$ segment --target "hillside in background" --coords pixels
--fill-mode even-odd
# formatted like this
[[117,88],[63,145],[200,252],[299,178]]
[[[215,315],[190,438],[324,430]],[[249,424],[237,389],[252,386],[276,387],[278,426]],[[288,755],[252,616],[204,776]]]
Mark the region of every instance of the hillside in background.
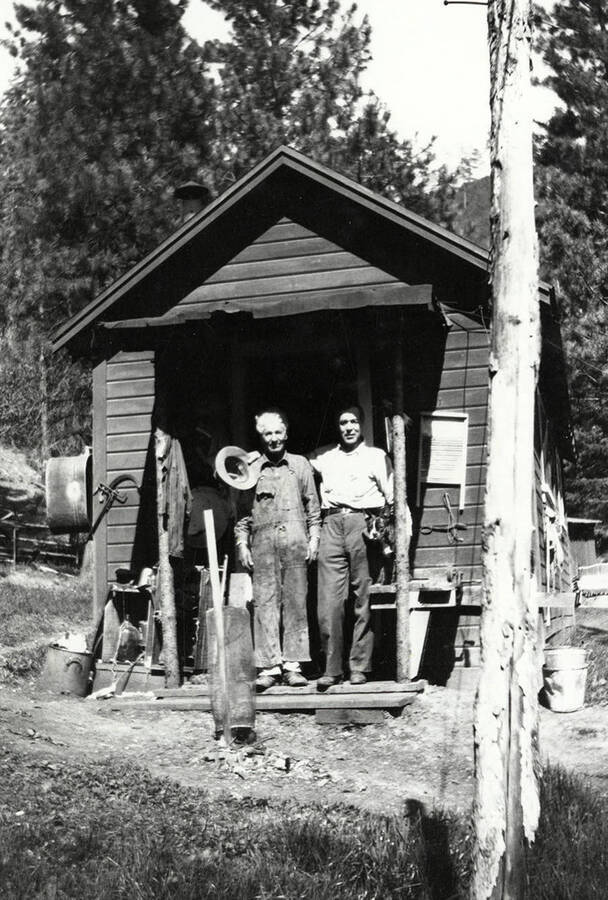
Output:
[[34,521],[43,520],[45,516],[44,475],[32,467],[28,461],[25,453],[16,449],[0,445],[0,518],[10,511],[20,516],[24,516]]

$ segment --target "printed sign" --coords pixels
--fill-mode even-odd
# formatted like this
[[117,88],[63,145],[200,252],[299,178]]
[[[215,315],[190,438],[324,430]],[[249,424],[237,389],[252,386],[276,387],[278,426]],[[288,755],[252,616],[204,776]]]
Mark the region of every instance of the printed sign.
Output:
[[444,412],[421,413],[419,457],[418,496],[417,502],[420,506],[421,484],[459,485],[460,489],[459,505],[462,510],[464,503],[464,489],[466,474],[468,415],[464,413]]

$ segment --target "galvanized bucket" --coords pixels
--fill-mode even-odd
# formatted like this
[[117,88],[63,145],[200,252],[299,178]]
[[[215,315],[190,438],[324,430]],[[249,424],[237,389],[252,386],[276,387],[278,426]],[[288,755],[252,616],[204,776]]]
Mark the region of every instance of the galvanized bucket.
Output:
[[91,456],[88,450],[77,457],[58,457],[47,460],[45,478],[48,529],[55,534],[74,534],[89,531],[91,524],[91,493],[92,489]]
[[587,660],[586,651],[582,648],[577,647],[562,646],[545,650],[545,664],[543,668],[543,677],[544,697],[548,708],[556,712],[573,712],[583,707],[584,703],[587,673]]
[[57,644],[53,644],[48,647],[46,660],[41,677],[42,686],[47,690],[57,693],[68,694],[79,697],[83,697],[88,693],[93,655],[87,651],[83,652],[73,651]]

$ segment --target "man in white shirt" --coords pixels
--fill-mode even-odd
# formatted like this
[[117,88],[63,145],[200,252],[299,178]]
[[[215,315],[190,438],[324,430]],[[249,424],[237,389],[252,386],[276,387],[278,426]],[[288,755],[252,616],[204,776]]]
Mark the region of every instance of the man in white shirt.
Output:
[[310,458],[314,470],[320,478],[321,500],[323,519],[318,561],[318,618],[322,644],[326,658],[325,674],[317,681],[318,690],[323,690],[343,680],[343,632],[345,605],[351,588],[354,596],[354,631],[349,656],[350,684],[364,684],[371,669],[373,638],[369,600],[370,578],[366,546],[363,535],[366,525],[366,514],[378,512],[393,501],[393,479],[391,463],[384,450],[366,445],[361,432],[363,414],[360,407],[354,405],[341,408],[338,415],[339,444],[317,450]]

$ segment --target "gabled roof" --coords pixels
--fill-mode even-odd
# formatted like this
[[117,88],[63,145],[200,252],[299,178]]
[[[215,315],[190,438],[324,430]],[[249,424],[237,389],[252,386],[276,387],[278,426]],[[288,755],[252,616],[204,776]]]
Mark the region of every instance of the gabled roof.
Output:
[[[81,351],[87,352],[83,338],[91,328],[102,321],[160,316],[199,285],[238,251],[283,215],[289,215],[340,243],[357,243],[360,252],[375,255],[377,264],[394,267],[399,256],[408,257],[407,272],[394,272],[408,284],[443,282],[461,287],[465,280],[469,297],[487,293],[488,255],[487,251],[289,148],[281,146],[199,213],[194,216],[78,313],[61,325],[54,334],[53,349],[80,344]],[[541,286],[541,298],[549,300],[549,287]]]

